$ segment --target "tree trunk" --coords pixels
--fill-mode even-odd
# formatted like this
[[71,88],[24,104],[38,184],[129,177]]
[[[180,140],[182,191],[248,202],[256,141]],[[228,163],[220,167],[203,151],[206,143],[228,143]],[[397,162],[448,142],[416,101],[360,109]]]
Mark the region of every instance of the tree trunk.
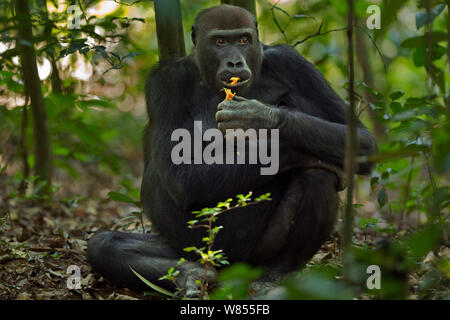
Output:
[[155,13],[159,55],[160,60],[171,58],[176,58],[185,56],[186,54],[183,31],[181,11],[180,0],[154,0]]
[[[447,6],[447,40],[448,38],[447,47],[447,64],[450,72],[450,0],[446,0]],[[450,94],[448,94],[446,98],[445,96],[446,100],[447,108],[450,115]]]
[[350,264],[352,263],[350,250],[351,246],[354,221],[353,206],[353,192],[355,179],[354,178],[357,162],[356,163],[358,141],[357,122],[354,94],[354,39],[353,41],[355,16],[354,11],[354,0],[347,0],[349,9],[348,16],[348,32],[347,30],[348,48],[349,78],[349,97],[350,107],[347,113],[346,145],[345,156],[345,169],[347,184],[347,191],[345,212],[344,219],[344,232],[343,236],[344,252],[344,277],[349,281],[351,271]]
[[25,89],[30,98],[32,114],[32,118],[35,148],[35,162],[34,167],[35,175],[39,177],[39,180],[48,182],[46,187],[42,189],[42,193],[48,193],[51,189],[52,170],[53,170],[51,151],[51,145],[48,128],[48,124],[46,111],[36,62],[36,58],[29,6],[27,0],[15,0],[16,21],[19,33],[19,39],[17,42],[21,58],[21,65],[24,79]]
[[221,0],[221,3],[224,4],[228,4],[242,7],[243,8],[244,8],[250,12],[256,17],[256,9],[255,0]]

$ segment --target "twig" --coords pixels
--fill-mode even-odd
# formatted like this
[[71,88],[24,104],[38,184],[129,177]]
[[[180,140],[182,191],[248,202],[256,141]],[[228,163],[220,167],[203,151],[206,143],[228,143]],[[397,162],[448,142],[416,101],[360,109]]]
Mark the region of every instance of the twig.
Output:
[[[274,12],[274,8],[278,8],[276,6],[279,2],[278,0],[278,2],[272,5],[271,8],[271,12],[274,22],[279,30],[283,36],[286,43],[288,44],[289,42],[287,37],[284,31],[289,24],[289,22],[283,29],[279,24]],[[288,15],[290,19],[292,18]],[[284,12],[283,10],[282,12]],[[290,20],[289,21],[290,23]]]
[[436,223],[440,218],[440,203],[436,201],[435,196],[436,198],[436,193],[438,189],[438,186],[434,177],[433,171],[432,167],[430,163],[430,157],[427,155],[425,155],[426,159],[426,167],[428,175],[433,192],[431,208],[431,219],[432,223]]
[[[296,42],[291,46],[295,48],[298,45],[303,43],[308,40],[314,37],[325,35],[329,33],[335,32],[344,31],[348,30],[350,27],[346,27],[329,30],[325,31],[326,32],[321,32],[323,25],[323,21],[322,21],[316,33],[307,36],[303,39]],[[366,34],[374,46],[376,50],[382,61],[382,62],[385,72],[387,71],[387,67],[385,63],[384,62],[384,58],[379,48],[376,43],[374,38],[362,27],[359,26],[355,24],[354,23],[351,27],[361,30],[362,31]]]
[[137,0],[131,3],[128,3],[117,0],[113,0],[114,2],[119,4],[122,5],[131,6],[137,3],[139,3],[143,1],[141,0]]
[[339,31],[343,31],[348,29],[348,27],[336,29],[329,30],[325,32],[322,33],[321,31],[323,26],[323,21],[322,21],[319,26],[318,30],[313,34],[307,36],[303,39],[293,44],[292,47],[295,47],[300,44],[306,41],[311,38],[318,36],[324,35],[329,33]]
[[67,253],[67,252],[75,254],[84,256],[85,254],[86,253],[77,250],[71,249],[60,248],[42,247],[26,247],[25,249],[30,251],[37,252],[62,252]]
[[408,175],[407,183],[405,188],[405,192],[404,196],[403,205],[399,215],[398,230],[401,230],[403,226],[403,219],[404,213],[409,195],[410,189],[411,179],[412,181],[413,165],[415,160],[415,156],[413,156],[411,160],[410,166],[411,168]]
[[349,79],[349,97],[350,107],[347,113],[346,140],[345,157],[345,171],[347,184],[346,204],[345,204],[343,244],[344,250],[344,278],[348,281],[350,280],[351,266],[350,253],[352,241],[354,220],[353,197],[353,193],[355,185],[356,159],[358,151],[358,139],[357,122],[355,109],[354,64],[354,44],[353,40],[354,22],[355,17],[354,10],[354,0],[348,0],[347,2],[349,7],[348,18],[347,36],[348,48],[348,59],[349,69],[348,73]]

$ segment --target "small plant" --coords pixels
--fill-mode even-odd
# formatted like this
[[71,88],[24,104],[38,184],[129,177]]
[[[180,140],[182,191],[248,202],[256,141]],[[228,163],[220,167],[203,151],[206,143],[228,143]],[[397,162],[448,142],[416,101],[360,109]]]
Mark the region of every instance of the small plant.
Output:
[[364,246],[367,246],[367,234],[369,229],[375,230],[376,226],[377,222],[378,224],[378,219],[374,218],[373,219],[365,218],[361,218],[359,221],[359,225],[363,230],[364,228]]
[[[173,283],[177,290],[175,293],[175,296],[178,297],[182,296],[182,289],[178,287],[176,282],[177,278],[180,273],[180,271],[175,269],[175,267],[171,267],[168,271],[167,274],[159,278],[159,280],[167,280]],[[180,258],[176,265],[176,267],[180,266],[181,264],[185,262],[185,260],[184,258]]]
[[0,217],[0,230],[5,231],[11,228],[11,216],[9,212],[8,212],[2,217]]
[[207,294],[208,285],[207,280],[207,275],[208,269],[212,267],[221,266],[229,264],[222,250],[212,250],[216,238],[218,233],[223,227],[221,226],[215,226],[218,216],[224,213],[237,208],[255,204],[264,201],[270,200],[270,193],[264,194],[253,200],[251,198],[253,192],[249,192],[247,195],[239,194],[236,197],[236,201],[233,205],[233,199],[230,198],[223,202],[219,202],[214,208],[204,208],[199,211],[192,211],[196,219],[188,221],[188,228],[205,228],[207,235],[201,239],[205,243],[205,247],[198,248],[194,246],[185,248],[184,251],[189,252],[195,251],[200,257],[199,262],[204,265],[204,271],[203,275],[199,281],[200,291],[199,298],[204,299]]
[[120,202],[132,204],[136,206],[138,210],[130,213],[132,214],[121,219],[122,221],[126,221],[125,225],[124,226],[126,229],[132,224],[133,220],[137,218],[140,222],[142,227],[142,233],[145,233],[145,230],[143,218],[143,214],[142,207],[140,201],[134,199],[129,195],[123,193],[117,192],[109,192],[108,195],[111,200],[119,201]]

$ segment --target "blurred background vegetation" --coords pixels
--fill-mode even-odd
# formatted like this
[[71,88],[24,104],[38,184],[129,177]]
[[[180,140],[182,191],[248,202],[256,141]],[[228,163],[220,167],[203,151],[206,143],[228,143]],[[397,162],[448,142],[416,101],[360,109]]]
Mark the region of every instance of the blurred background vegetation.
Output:
[[[0,0],[0,217],[6,219],[12,208],[26,201],[63,201],[73,204],[73,199],[107,199],[110,190],[117,190],[138,200],[142,167],[141,137],[146,120],[144,90],[146,74],[159,59],[154,6],[152,1],[28,0],[16,0],[30,5],[33,39],[26,38],[26,24],[14,12],[14,1]],[[449,298],[450,269],[448,236],[450,148],[449,100],[448,96],[449,62],[448,46],[449,26],[448,1],[384,0],[356,0],[355,4],[356,18],[356,101],[361,119],[377,137],[380,152],[372,158],[378,163],[371,177],[358,179],[354,200],[356,216],[353,262],[355,278],[343,283],[335,280],[341,277],[340,251],[334,248],[332,259],[325,250],[323,258],[310,264],[297,281],[288,282],[276,295],[283,298],[348,298],[355,297],[402,298]],[[341,97],[348,99],[347,6],[345,1],[317,0],[256,0],[256,7],[261,41],[267,44],[287,43],[292,45],[321,71]],[[48,128],[37,129],[31,107],[32,93],[26,93],[24,85],[28,70],[22,58],[34,46]],[[190,29],[196,15],[204,8],[220,4],[218,0],[180,1],[186,52],[191,53]],[[237,266],[234,272],[223,277],[231,284],[217,295],[223,298],[233,290],[234,298],[245,297],[246,290],[241,290],[255,274],[245,266]],[[369,291],[362,285],[367,277],[364,265],[379,264],[385,274],[381,290]],[[381,8],[381,29],[369,30],[366,26],[367,8],[374,3]],[[35,149],[48,129],[48,152],[40,155]],[[66,10],[73,4],[80,10],[80,21]],[[53,168],[38,168],[47,156],[54,164]],[[80,23],[80,29],[71,28],[72,23]],[[339,247],[339,236],[333,241]]]

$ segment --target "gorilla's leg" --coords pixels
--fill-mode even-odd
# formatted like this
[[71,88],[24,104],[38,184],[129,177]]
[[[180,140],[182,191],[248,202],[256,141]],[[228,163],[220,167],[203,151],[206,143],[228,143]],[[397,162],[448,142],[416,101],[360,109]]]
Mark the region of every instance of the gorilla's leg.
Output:
[[257,295],[253,298],[265,299],[267,294],[277,285],[283,276],[290,272],[296,271],[303,264],[307,263],[317,251],[333,230],[337,215],[339,201],[336,190],[339,185],[338,177],[335,173],[322,169],[294,169],[292,173],[292,177],[288,188],[274,215],[271,219],[264,234],[252,254],[251,262],[266,265],[265,271],[261,278],[251,284],[251,288]]
[[338,178],[336,174],[326,169],[293,169],[290,183],[275,213],[271,218],[265,232],[252,253],[251,263],[268,265],[276,274],[276,270],[282,273],[292,271],[308,261],[317,251],[332,231],[335,223],[338,209],[338,196],[336,191]]
[[301,265],[307,263],[320,248],[323,243],[330,235],[333,230],[337,216],[339,204],[339,198],[336,189],[338,182],[338,177],[333,173],[329,171],[321,169],[309,169],[303,171],[295,177],[294,185],[297,192],[296,196],[300,199],[294,214],[286,241],[283,247],[273,262],[277,265],[280,265],[283,272],[292,271]]
[[295,268],[309,260],[320,247],[332,231],[336,218],[338,207],[338,198],[336,190],[339,177],[334,173],[327,170],[315,168],[311,169],[291,169],[291,177],[289,185],[274,214],[271,218],[263,235],[252,253],[251,263],[275,265],[279,268],[289,270]]
[[[89,262],[94,270],[102,274],[115,285],[119,287],[125,287],[137,291],[141,291],[149,288],[131,271],[130,267],[152,283],[169,289],[173,289],[173,284],[166,280],[162,281],[157,280],[162,276],[165,275],[171,267],[175,267],[180,257],[168,244],[167,241],[157,234],[144,234],[128,233],[113,231],[97,232],[88,242],[87,256]],[[199,263],[186,261],[176,268],[180,273],[177,278],[177,287],[184,289],[187,296],[194,296],[198,291],[198,285],[196,282],[204,273],[204,269]],[[216,277],[215,270],[210,270],[207,275],[209,283],[213,283]]]

